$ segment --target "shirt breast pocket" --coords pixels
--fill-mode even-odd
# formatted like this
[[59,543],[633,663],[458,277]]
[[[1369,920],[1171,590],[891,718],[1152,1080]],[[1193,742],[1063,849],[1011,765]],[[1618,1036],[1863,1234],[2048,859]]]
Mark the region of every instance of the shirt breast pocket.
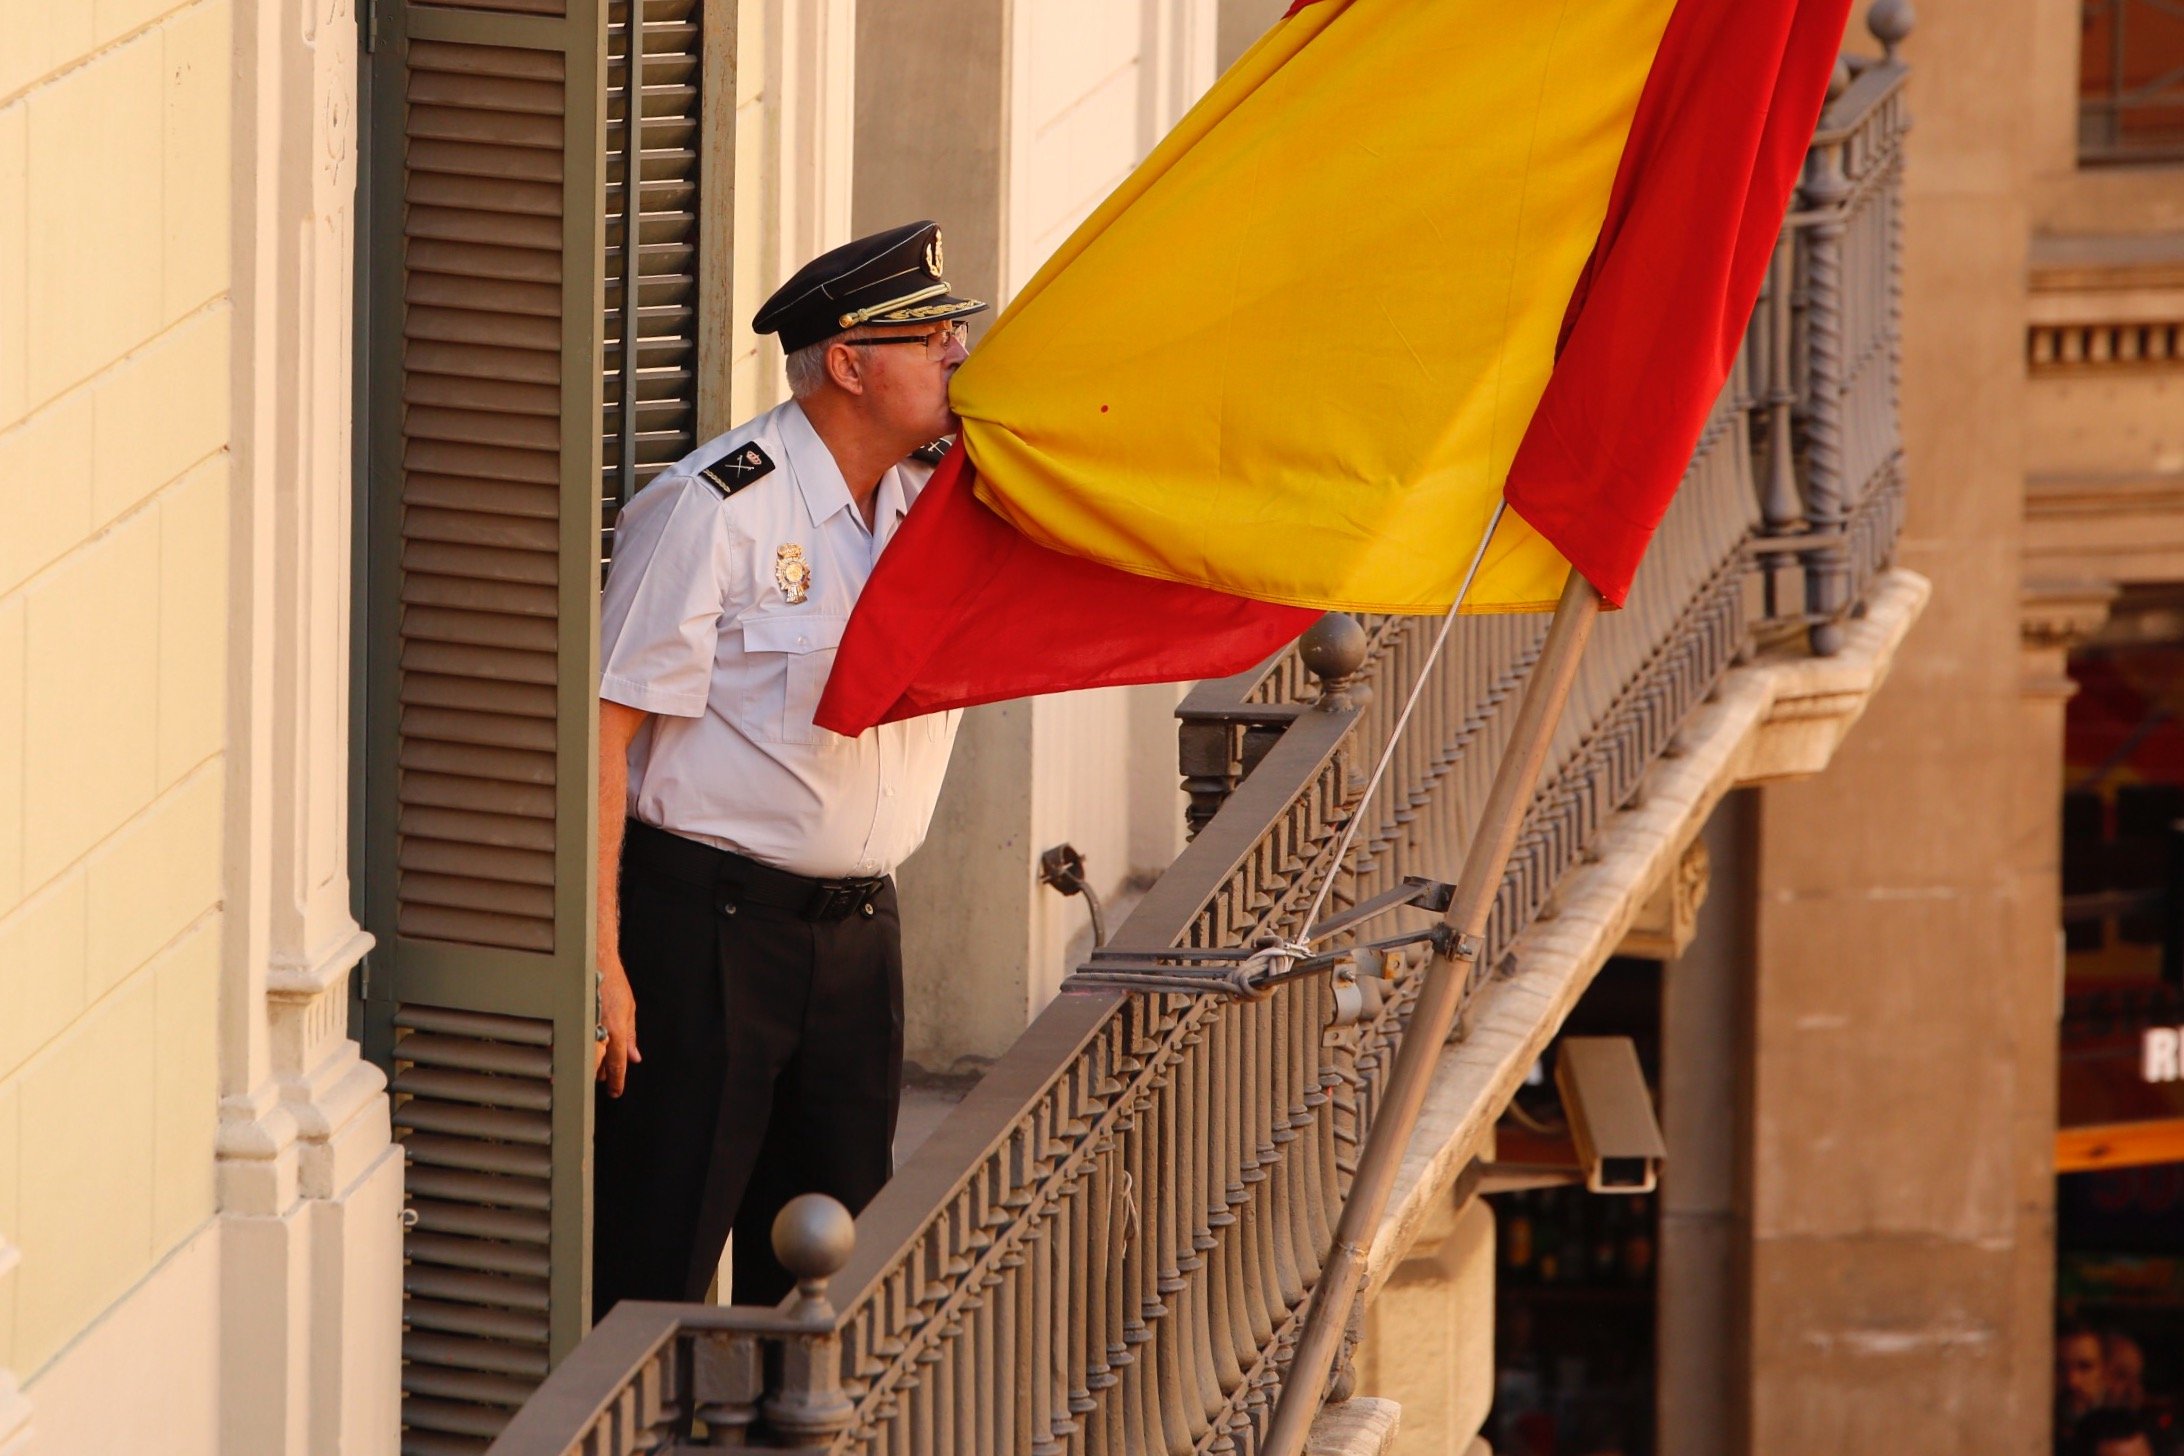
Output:
[[[751,725],[762,735],[780,743],[819,744],[838,737],[814,725],[813,716],[832,668],[847,620],[844,616],[787,613],[743,621],[744,648],[753,663],[769,669],[781,686],[781,693],[759,709],[761,720]],[[780,704],[777,717],[770,711],[775,700]]]

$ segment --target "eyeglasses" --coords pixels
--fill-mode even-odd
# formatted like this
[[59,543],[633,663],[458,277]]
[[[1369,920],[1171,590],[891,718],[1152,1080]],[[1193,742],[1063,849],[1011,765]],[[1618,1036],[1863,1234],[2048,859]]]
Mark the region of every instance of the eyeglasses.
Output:
[[889,345],[923,345],[928,362],[940,362],[948,357],[953,348],[968,348],[969,325],[963,319],[947,320],[937,328],[926,333],[857,338],[847,341],[858,347]]

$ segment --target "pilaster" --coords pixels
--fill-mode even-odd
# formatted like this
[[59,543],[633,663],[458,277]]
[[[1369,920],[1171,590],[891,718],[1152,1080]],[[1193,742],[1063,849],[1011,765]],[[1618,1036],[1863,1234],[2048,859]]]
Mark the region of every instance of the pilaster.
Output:
[[346,1034],[349,977],[372,942],[351,917],[348,879],[351,391],[357,24],[351,0],[251,0],[236,11],[236,487],[231,533],[233,640],[230,671],[229,935],[222,1012],[218,1195],[222,1221],[222,1450],[240,1453],[362,1452],[392,1449],[398,1422],[400,1160],[391,1143],[384,1077]]

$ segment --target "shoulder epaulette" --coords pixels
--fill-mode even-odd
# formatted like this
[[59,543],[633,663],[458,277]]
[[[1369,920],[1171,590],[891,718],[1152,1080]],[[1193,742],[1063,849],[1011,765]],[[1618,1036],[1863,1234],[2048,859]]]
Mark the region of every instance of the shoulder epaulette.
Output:
[[725,500],[775,470],[775,463],[756,442],[747,442],[736,447],[720,459],[700,468],[696,474]]
[[918,447],[911,452],[911,457],[936,467],[954,443],[954,437],[943,436]]

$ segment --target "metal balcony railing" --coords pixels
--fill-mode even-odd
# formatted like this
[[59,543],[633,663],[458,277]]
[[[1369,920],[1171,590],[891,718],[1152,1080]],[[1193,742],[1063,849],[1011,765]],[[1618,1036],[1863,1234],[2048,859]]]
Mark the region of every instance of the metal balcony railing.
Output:
[[[816,1448],[845,1453],[1224,1453],[1256,1450],[1421,978],[1397,956],[1380,977],[1292,979],[1257,1001],[1112,989],[1075,977],[853,1224],[808,1220],[777,1242],[804,1284],[780,1309],[623,1303],[565,1361],[491,1448],[497,1456]],[[1889,59],[1847,63],[1816,136],[1805,181],[1745,347],[1623,611],[1600,620],[1489,924],[1479,978],[1517,974],[1507,950],[1692,709],[1742,654],[1798,638],[1825,653],[1897,538],[1903,482],[1895,412],[1903,67]],[[1248,945],[1263,933],[1292,937],[1322,876],[1336,875],[1336,908],[1370,899],[1414,875],[1451,879],[1477,819],[1546,622],[1542,617],[1463,618],[1435,667],[1346,863],[1332,864],[1338,838],[1425,662],[1436,620],[1334,617],[1261,669],[1194,689],[1178,711],[1193,840],[1114,936],[1111,953]],[[1395,913],[1403,929],[1430,923],[1415,909]]]

